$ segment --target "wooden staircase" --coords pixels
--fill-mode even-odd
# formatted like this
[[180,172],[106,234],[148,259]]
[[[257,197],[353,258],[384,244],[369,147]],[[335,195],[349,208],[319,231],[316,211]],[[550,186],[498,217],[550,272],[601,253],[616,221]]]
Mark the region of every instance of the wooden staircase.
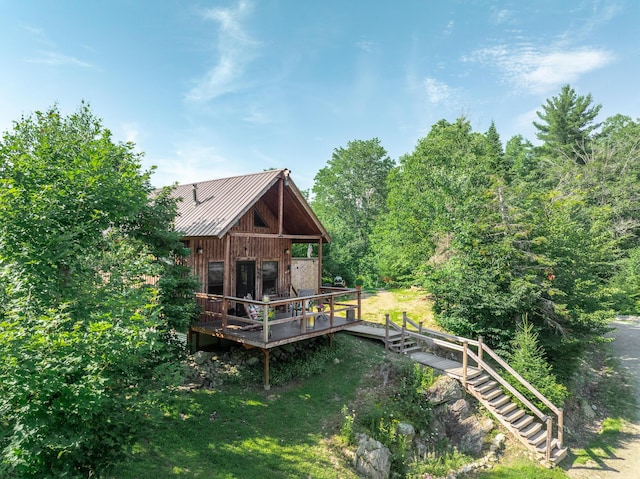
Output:
[[[459,380],[467,391],[472,395],[515,437],[526,447],[547,462],[557,464],[567,456],[567,448],[563,446],[563,410],[554,405],[514,370],[490,348],[483,343],[481,338],[477,341],[423,328],[421,324],[416,324],[403,313],[403,323],[401,327],[390,321],[387,314],[384,341],[387,349],[402,354],[407,354],[415,361],[440,370],[449,376]],[[512,385],[515,380],[523,385],[550,411],[545,414]],[[490,363],[485,359],[490,356]]]

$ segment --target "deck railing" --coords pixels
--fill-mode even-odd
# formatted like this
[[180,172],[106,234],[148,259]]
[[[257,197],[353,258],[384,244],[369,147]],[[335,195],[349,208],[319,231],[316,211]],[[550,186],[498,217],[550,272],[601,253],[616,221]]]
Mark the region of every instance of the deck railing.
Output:
[[334,327],[334,317],[344,315],[347,319],[360,320],[361,316],[361,289],[322,287],[319,294],[303,296],[287,297],[271,296],[264,301],[228,296],[199,293],[195,294],[197,301],[201,308],[200,318],[202,323],[220,320],[223,331],[227,330],[230,320],[246,329],[261,328],[263,333],[263,339],[265,343],[269,341],[269,331],[271,326],[292,322],[300,320],[301,334],[305,334],[307,330],[314,328],[316,319],[320,317],[328,318],[330,328]]
[[[549,460],[551,455],[554,421],[557,427],[557,448],[562,449],[564,424],[563,409],[556,406],[519,374],[505,361],[479,338],[474,340],[424,328],[421,323],[413,322],[404,311],[402,327],[391,321],[387,313],[385,323],[385,345],[389,345],[389,330],[393,329],[401,333],[400,349],[403,353],[407,337],[414,338],[417,342],[456,351],[462,356],[462,376],[461,380],[465,389],[467,385],[469,360],[475,363],[477,368],[487,373],[534,414],[545,424],[547,437],[546,446],[546,459]],[[506,371],[547,407],[555,417],[544,413],[505,379],[495,370],[499,367]],[[495,363],[490,365],[485,359],[484,353],[488,354]]]

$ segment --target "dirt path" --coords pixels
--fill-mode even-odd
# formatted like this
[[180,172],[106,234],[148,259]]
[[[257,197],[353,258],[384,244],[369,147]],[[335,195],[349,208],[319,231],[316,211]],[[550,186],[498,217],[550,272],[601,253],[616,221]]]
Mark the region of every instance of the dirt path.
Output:
[[[640,479],[640,422],[636,421],[625,433],[624,438],[619,448],[612,452],[606,460],[595,458],[583,465],[575,464],[567,471],[568,476],[574,479]],[[640,405],[640,318],[635,318],[631,320],[617,321],[613,324],[617,329],[614,335],[613,347],[621,361],[622,366],[627,369],[634,380],[636,396]]]

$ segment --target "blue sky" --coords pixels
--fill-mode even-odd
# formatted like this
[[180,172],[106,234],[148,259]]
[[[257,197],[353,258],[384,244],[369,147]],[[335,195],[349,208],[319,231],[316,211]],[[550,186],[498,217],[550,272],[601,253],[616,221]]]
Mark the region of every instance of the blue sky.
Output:
[[133,140],[145,154],[144,167],[158,166],[152,182],[159,186],[288,167],[298,187],[309,189],[318,170],[325,166],[335,148],[346,146],[349,140],[378,138],[394,160],[411,151],[437,120],[467,116],[475,131],[486,131],[493,119],[504,142],[517,133],[535,141],[532,123],[545,99],[557,94],[563,84],[570,83],[580,95],[592,94],[595,102],[603,104],[600,120],[617,113],[640,118],[640,2],[633,0],[440,1],[308,0],[131,0],[53,1],[37,0],[0,0],[0,131],[6,131],[20,116],[58,103],[62,111],[70,114],[85,99],[119,141]]

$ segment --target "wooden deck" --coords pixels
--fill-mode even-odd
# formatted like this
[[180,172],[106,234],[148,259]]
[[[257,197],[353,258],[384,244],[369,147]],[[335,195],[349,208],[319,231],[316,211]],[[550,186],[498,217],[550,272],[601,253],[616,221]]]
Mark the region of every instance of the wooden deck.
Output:
[[[361,291],[357,289],[322,287],[320,294],[311,294],[294,297],[272,298],[265,301],[258,301],[251,299],[197,293],[196,297],[201,308],[200,322],[190,327],[189,343],[198,350],[200,346],[200,334],[224,339],[265,350],[283,345],[324,335],[329,335],[361,323]],[[263,320],[267,316],[268,334]]]

